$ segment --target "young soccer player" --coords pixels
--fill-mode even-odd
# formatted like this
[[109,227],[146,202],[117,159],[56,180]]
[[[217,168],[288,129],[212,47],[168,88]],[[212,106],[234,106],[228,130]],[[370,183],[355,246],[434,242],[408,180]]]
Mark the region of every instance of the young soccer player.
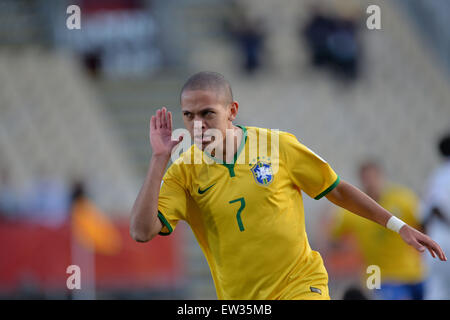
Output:
[[[305,229],[304,214],[301,190],[316,200],[326,196],[331,202],[352,212],[398,232],[404,241],[422,252],[427,248],[433,257],[437,256],[442,260],[447,260],[439,245],[427,236],[412,228],[393,216],[361,191],[338,177],[329,164],[298,141],[294,135],[280,131],[276,139],[264,145],[262,138],[271,136],[271,130],[261,128],[233,125],[240,104],[234,101],[230,85],[221,74],[210,72],[200,72],[188,79],[181,91],[181,106],[185,127],[196,142],[174,162],[164,174],[173,148],[184,139],[172,140],[172,115],[164,107],[152,116],[150,124],[150,140],[152,155],[146,178],[132,209],[129,234],[138,242],[147,242],[157,235],[169,235],[175,228],[179,220],[184,220],[189,224],[199,243],[209,264],[219,299],[329,299],[328,276],[319,253],[310,249]],[[218,136],[223,136],[222,141],[218,141]],[[208,149],[214,143],[215,149]]]

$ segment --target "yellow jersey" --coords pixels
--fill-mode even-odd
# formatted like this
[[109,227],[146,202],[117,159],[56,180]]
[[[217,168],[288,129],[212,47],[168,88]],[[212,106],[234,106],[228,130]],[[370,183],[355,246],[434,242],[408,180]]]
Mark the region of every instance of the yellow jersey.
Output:
[[[219,299],[329,299],[327,274],[320,254],[310,248],[305,230],[304,213],[301,190],[314,199],[320,199],[338,185],[340,179],[328,163],[302,144],[290,133],[260,128],[239,126],[243,131],[243,138],[232,163],[220,163],[213,157],[199,149],[195,144],[170,166],[164,176],[159,195],[158,216],[163,224],[160,235],[168,235],[174,230],[178,221],[183,220],[189,224],[208,262]],[[201,157],[201,163],[193,164],[194,157]]]
[[[381,281],[385,283],[417,283],[423,281],[424,275],[424,267],[421,254],[412,247],[405,243],[398,234],[371,221],[358,216],[343,209],[339,209],[333,232],[333,237],[338,237],[344,234],[350,234],[354,236],[366,265],[376,265],[380,267],[381,275]],[[403,186],[389,185],[382,193],[378,203],[384,208],[395,216],[399,218],[412,227],[418,228],[419,225],[417,216],[418,212],[419,200],[413,192]]]

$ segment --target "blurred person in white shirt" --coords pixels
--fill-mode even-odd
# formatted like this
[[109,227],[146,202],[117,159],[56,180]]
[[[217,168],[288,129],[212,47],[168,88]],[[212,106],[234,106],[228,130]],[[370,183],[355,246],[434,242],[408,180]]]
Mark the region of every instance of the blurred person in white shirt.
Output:
[[[424,200],[422,204],[423,224],[426,234],[428,235],[440,244],[444,252],[450,252],[450,132],[439,141],[439,150],[444,159],[443,163],[434,171],[428,183]],[[433,259],[427,259],[429,275],[425,289],[425,298],[433,300],[446,300],[450,299],[450,269],[448,265],[436,263]]]

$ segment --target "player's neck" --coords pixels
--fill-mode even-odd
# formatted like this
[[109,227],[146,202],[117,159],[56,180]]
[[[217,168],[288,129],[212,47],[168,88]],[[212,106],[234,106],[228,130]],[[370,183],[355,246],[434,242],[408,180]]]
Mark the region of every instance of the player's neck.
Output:
[[[234,159],[234,157],[238,150],[238,147],[241,143],[243,136],[243,130],[240,128],[236,126],[232,125],[230,129],[234,130],[232,135],[227,135],[225,138],[223,146],[223,158],[225,163],[232,163]],[[226,140],[229,139],[233,139],[232,148],[231,147],[230,142]]]

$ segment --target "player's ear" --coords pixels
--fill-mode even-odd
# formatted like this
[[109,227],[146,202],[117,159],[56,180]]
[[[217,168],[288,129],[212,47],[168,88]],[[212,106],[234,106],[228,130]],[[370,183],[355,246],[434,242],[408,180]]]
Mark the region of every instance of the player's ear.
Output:
[[239,105],[237,101],[233,101],[229,106],[229,120],[232,121],[236,118],[238,111]]

